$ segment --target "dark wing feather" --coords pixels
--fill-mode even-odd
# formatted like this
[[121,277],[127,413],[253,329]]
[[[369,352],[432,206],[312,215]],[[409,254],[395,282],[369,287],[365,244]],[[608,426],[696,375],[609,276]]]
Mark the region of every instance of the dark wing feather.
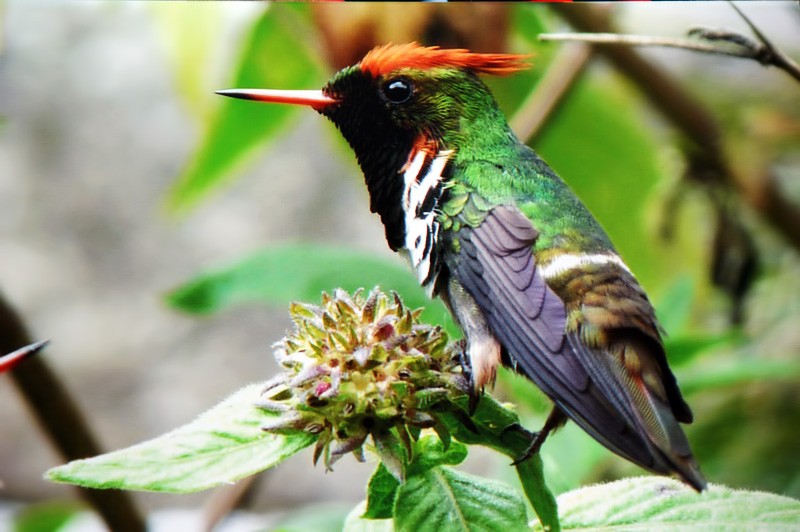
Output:
[[[462,228],[457,234],[460,252],[447,258],[447,265],[452,275],[476,301],[494,334],[510,355],[513,364],[537,385],[573,420],[596,439],[615,452],[649,469],[662,473],[683,472],[652,443],[643,424],[642,416],[611,366],[610,355],[587,348],[576,335],[566,333],[567,314],[563,301],[554,293],[538,270],[532,248],[538,234],[528,219],[515,207],[499,206],[491,210],[479,226]],[[669,435],[681,452],[688,449],[683,432],[671,418],[680,435]],[[665,402],[663,414],[670,416],[669,407]]]

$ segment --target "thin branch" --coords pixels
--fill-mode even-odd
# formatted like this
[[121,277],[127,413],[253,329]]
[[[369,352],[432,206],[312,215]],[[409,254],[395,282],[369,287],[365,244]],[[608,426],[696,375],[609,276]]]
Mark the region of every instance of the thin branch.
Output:
[[251,494],[261,475],[254,475],[238,481],[232,485],[218,488],[205,504],[203,509],[204,521],[202,528],[202,532],[210,532],[235,509],[241,505]]
[[[665,71],[643,57],[634,48],[623,46],[597,46],[597,52],[601,54],[621,73],[637,86],[650,103],[689,140],[704,152],[710,167],[714,168],[721,181],[737,190],[747,204],[771,223],[772,227],[782,234],[795,249],[800,250],[800,208],[782,194],[775,176],[766,168],[757,173],[757,179],[746,179],[729,160],[722,147],[722,132],[714,116],[677,81]],[[604,33],[615,32],[603,6],[573,6],[566,4],[554,4],[550,7],[555,10],[576,29],[581,32]]]
[[681,38],[626,34],[608,33],[546,33],[538,35],[541,41],[570,41],[606,45],[651,46],[667,47],[685,49],[707,53],[717,54],[752,59],[756,59],[756,55],[751,49],[743,48],[738,50],[731,47],[724,47],[710,44],[691,39]]
[[[9,374],[43,430],[64,459],[69,460],[84,458],[102,453],[82,413],[65,386],[43,357],[28,357],[10,370]],[[136,532],[146,530],[145,521],[137,509],[130,494],[126,492],[113,490],[97,490],[81,488],[80,493],[101,516],[110,529],[115,531]],[[20,317],[0,294],[0,354],[31,344],[30,336]]]
[[545,41],[571,41],[605,45],[650,46],[677,48],[700,52],[755,60],[766,66],[773,66],[785,71],[796,80],[800,81],[800,66],[770,41],[732,2],[732,6],[748,25],[760,42],[757,42],[746,36],[735,32],[702,28],[691,29],[688,34],[710,42],[705,42],[694,39],[610,33],[549,33],[540,35],[539,39]]
[[591,46],[577,44],[562,48],[556,56],[540,81],[512,118],[510,126],[519,138],[529,142],[536,136],[586,68],[592,55]]
[[796,80],[800,81],[800,66],[784,52],[775,46],[743,12],[732,2],[729,3],[750,28],[751,30],[761,42],[766,53],[764,56],[771,59],[769,63],[788,72]]

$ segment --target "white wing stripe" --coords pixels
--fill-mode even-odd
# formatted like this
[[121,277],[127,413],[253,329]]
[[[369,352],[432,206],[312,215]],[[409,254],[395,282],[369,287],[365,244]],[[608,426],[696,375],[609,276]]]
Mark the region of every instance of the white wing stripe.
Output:
[[558,256],[545,265],[539,266],[541,275],[546,279],[555,278],[568,271],[587,265],[595,265],[614,264],[622,268],[630,273],[630,270],[620,257],[615,254],[577,254],[567,253]]

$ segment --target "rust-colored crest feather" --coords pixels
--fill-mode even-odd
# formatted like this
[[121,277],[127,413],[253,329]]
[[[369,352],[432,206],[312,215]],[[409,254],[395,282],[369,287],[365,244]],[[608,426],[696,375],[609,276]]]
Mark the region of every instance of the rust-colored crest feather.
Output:
[[521,55],[490,53],[475,53],[465,49],[442,49],[438,46],[424,47],[415,42],[397,45],[392,44],[376,47],[366,54],[360,63],[361,70],[369,73],[376,77],[390,73],[402,68],[430,69],[435,68],[453,68],[468,69],[478,73],[497,75],[507,75],[531,67],[524,61],[529,56]]

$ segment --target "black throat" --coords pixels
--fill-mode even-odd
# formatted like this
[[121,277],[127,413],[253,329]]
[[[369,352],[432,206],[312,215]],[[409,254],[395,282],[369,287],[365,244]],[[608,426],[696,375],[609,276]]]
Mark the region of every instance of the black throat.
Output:
[[385,235],[390,248],[396,252],[404,246],[405,228],[403,202],[404,183],[402,169],[408,160],[415,140],[413,134],[398,127],[390,121],[381,102],[375,95],[370,78],[362,76],[353,76],[325,88],[327,93],[334,97],[345,95],[338,104],[324,108],[321,112],[336,125],[353,150],[363,173],[370,197],[370,211],[379,214],[385,229]]

